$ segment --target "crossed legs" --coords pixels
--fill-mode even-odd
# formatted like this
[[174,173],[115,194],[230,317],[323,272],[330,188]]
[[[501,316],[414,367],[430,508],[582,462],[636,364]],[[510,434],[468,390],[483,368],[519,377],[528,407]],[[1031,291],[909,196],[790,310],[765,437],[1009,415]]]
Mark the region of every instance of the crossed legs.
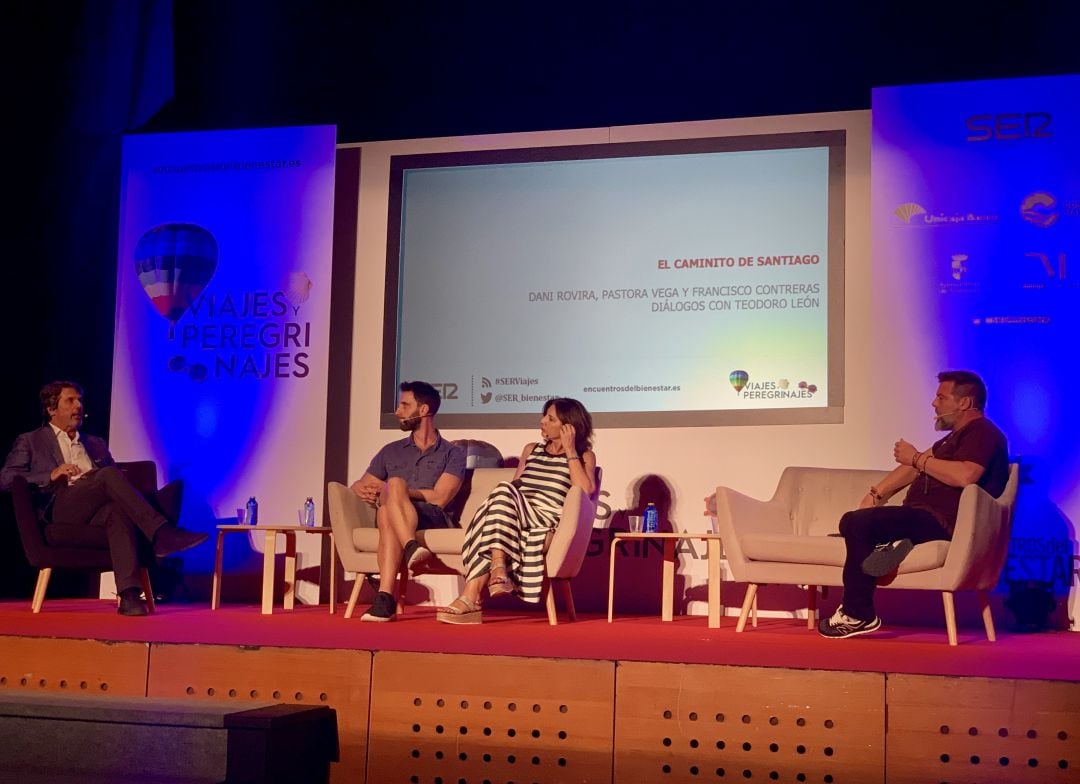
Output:
[[497,548],[492,548],[488,553],[490,560],[490,567],[488,571],[467,581],[462,592],[463,596],[471,603],[478,606],[481,601],[481,595],[485,587],[490,586],[492,597],[512,592],[506,570],[505,552]]
[[934,540],[946,540],[951,537],[928,511],[902,506],[881,506],[847,512],[840,520],[839,529],[845,540],[847,549],[843,573],[844,593],[842,601],[842,611],[851,618],[862,621],[872,621],[876,616],[873,600],[877,578],[863,572],[862,564],[877,545],[905,538],[916,544]]
[[385,484],[381,494],[376,519],[379,535],[377,558],[380,572],[379,592],[392,593],[396,578],[401,566],[405,545],[415,538],[418,525],[418,516],[416,508],[408,493],[408,486],[403,478],[390,478]]
[[109,466],[94,471],[58,493],[54,502],[52,514],[53,524],[63,527],[89,525],[104,529],[108,543],[118,592],[142,586],[138,551],[143,544],[141,540],[152,542],[157,532],[168,521],[154,509],[132,485],[118,468]]

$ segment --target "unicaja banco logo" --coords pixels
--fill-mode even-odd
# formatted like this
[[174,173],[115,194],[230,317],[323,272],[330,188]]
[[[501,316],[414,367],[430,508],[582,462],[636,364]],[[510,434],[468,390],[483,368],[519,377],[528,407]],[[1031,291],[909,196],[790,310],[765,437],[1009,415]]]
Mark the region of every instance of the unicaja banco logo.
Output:
[[992,225],[999,222],[1000,216],[994,213],[960,209],[953,209],[949,211],[929,211],[923,205],[913,202],[905,202],[894,208],[893,213],[902,224],[914,228],[932,228],[963,225]]
[[1056,223],[1059,217],[1056,198],[1048,192],[1036,191],[1026,196],[1022,201],[1020,207],[1020,213],[1023,220],[1040,228],[1048,228]]
[[894,211],[894,214],[904,222],[910,224],[913,218],[918,215],[926,214],[926,211],[920,204],[910,202],[899,205]]

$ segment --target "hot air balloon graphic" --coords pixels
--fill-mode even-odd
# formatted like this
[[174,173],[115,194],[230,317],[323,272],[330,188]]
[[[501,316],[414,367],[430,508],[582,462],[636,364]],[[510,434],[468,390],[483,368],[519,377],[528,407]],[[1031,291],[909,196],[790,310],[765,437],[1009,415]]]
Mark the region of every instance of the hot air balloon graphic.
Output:
[[729,375],[729,381],[737,393],[740,393],[746,385],[749,379],[749,376],[747,372],[742,370],[734,370]]
[[203,290],[215,272],[218,259],[218,245],[212,234],[203,227],[189,223],[167,223],[148,230],[140,238],[134,250],[134,262],[139,281],[158,312],[170,322],[169,337],[173,338],[176,323]]

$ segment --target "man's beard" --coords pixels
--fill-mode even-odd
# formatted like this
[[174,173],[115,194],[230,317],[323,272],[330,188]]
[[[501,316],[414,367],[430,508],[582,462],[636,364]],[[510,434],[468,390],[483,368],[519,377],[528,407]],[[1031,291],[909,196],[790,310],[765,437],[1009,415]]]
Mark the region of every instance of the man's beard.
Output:
[[418,416],[416,416],[403,420],[399,420],[399,426],[402,431],[407,432],[413,432],[419,427],[422,417]]
[[955,426],[956,414],[954,413],[935,417],[934,426],[935,431],[946,432],[954,430]]

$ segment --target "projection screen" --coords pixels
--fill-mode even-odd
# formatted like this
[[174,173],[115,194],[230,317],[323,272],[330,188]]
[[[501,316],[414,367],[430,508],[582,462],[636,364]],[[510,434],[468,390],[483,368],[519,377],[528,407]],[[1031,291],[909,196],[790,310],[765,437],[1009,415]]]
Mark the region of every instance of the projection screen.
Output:
[[548,397],[580,398],[601,426],[653,427],[840,422],[843,415],[844,131],[395,156],[391,160],[381,422],[393,428],[398,382],[422,378],[436,385],[444,395],[439,422],[449,428],[531,427]]

